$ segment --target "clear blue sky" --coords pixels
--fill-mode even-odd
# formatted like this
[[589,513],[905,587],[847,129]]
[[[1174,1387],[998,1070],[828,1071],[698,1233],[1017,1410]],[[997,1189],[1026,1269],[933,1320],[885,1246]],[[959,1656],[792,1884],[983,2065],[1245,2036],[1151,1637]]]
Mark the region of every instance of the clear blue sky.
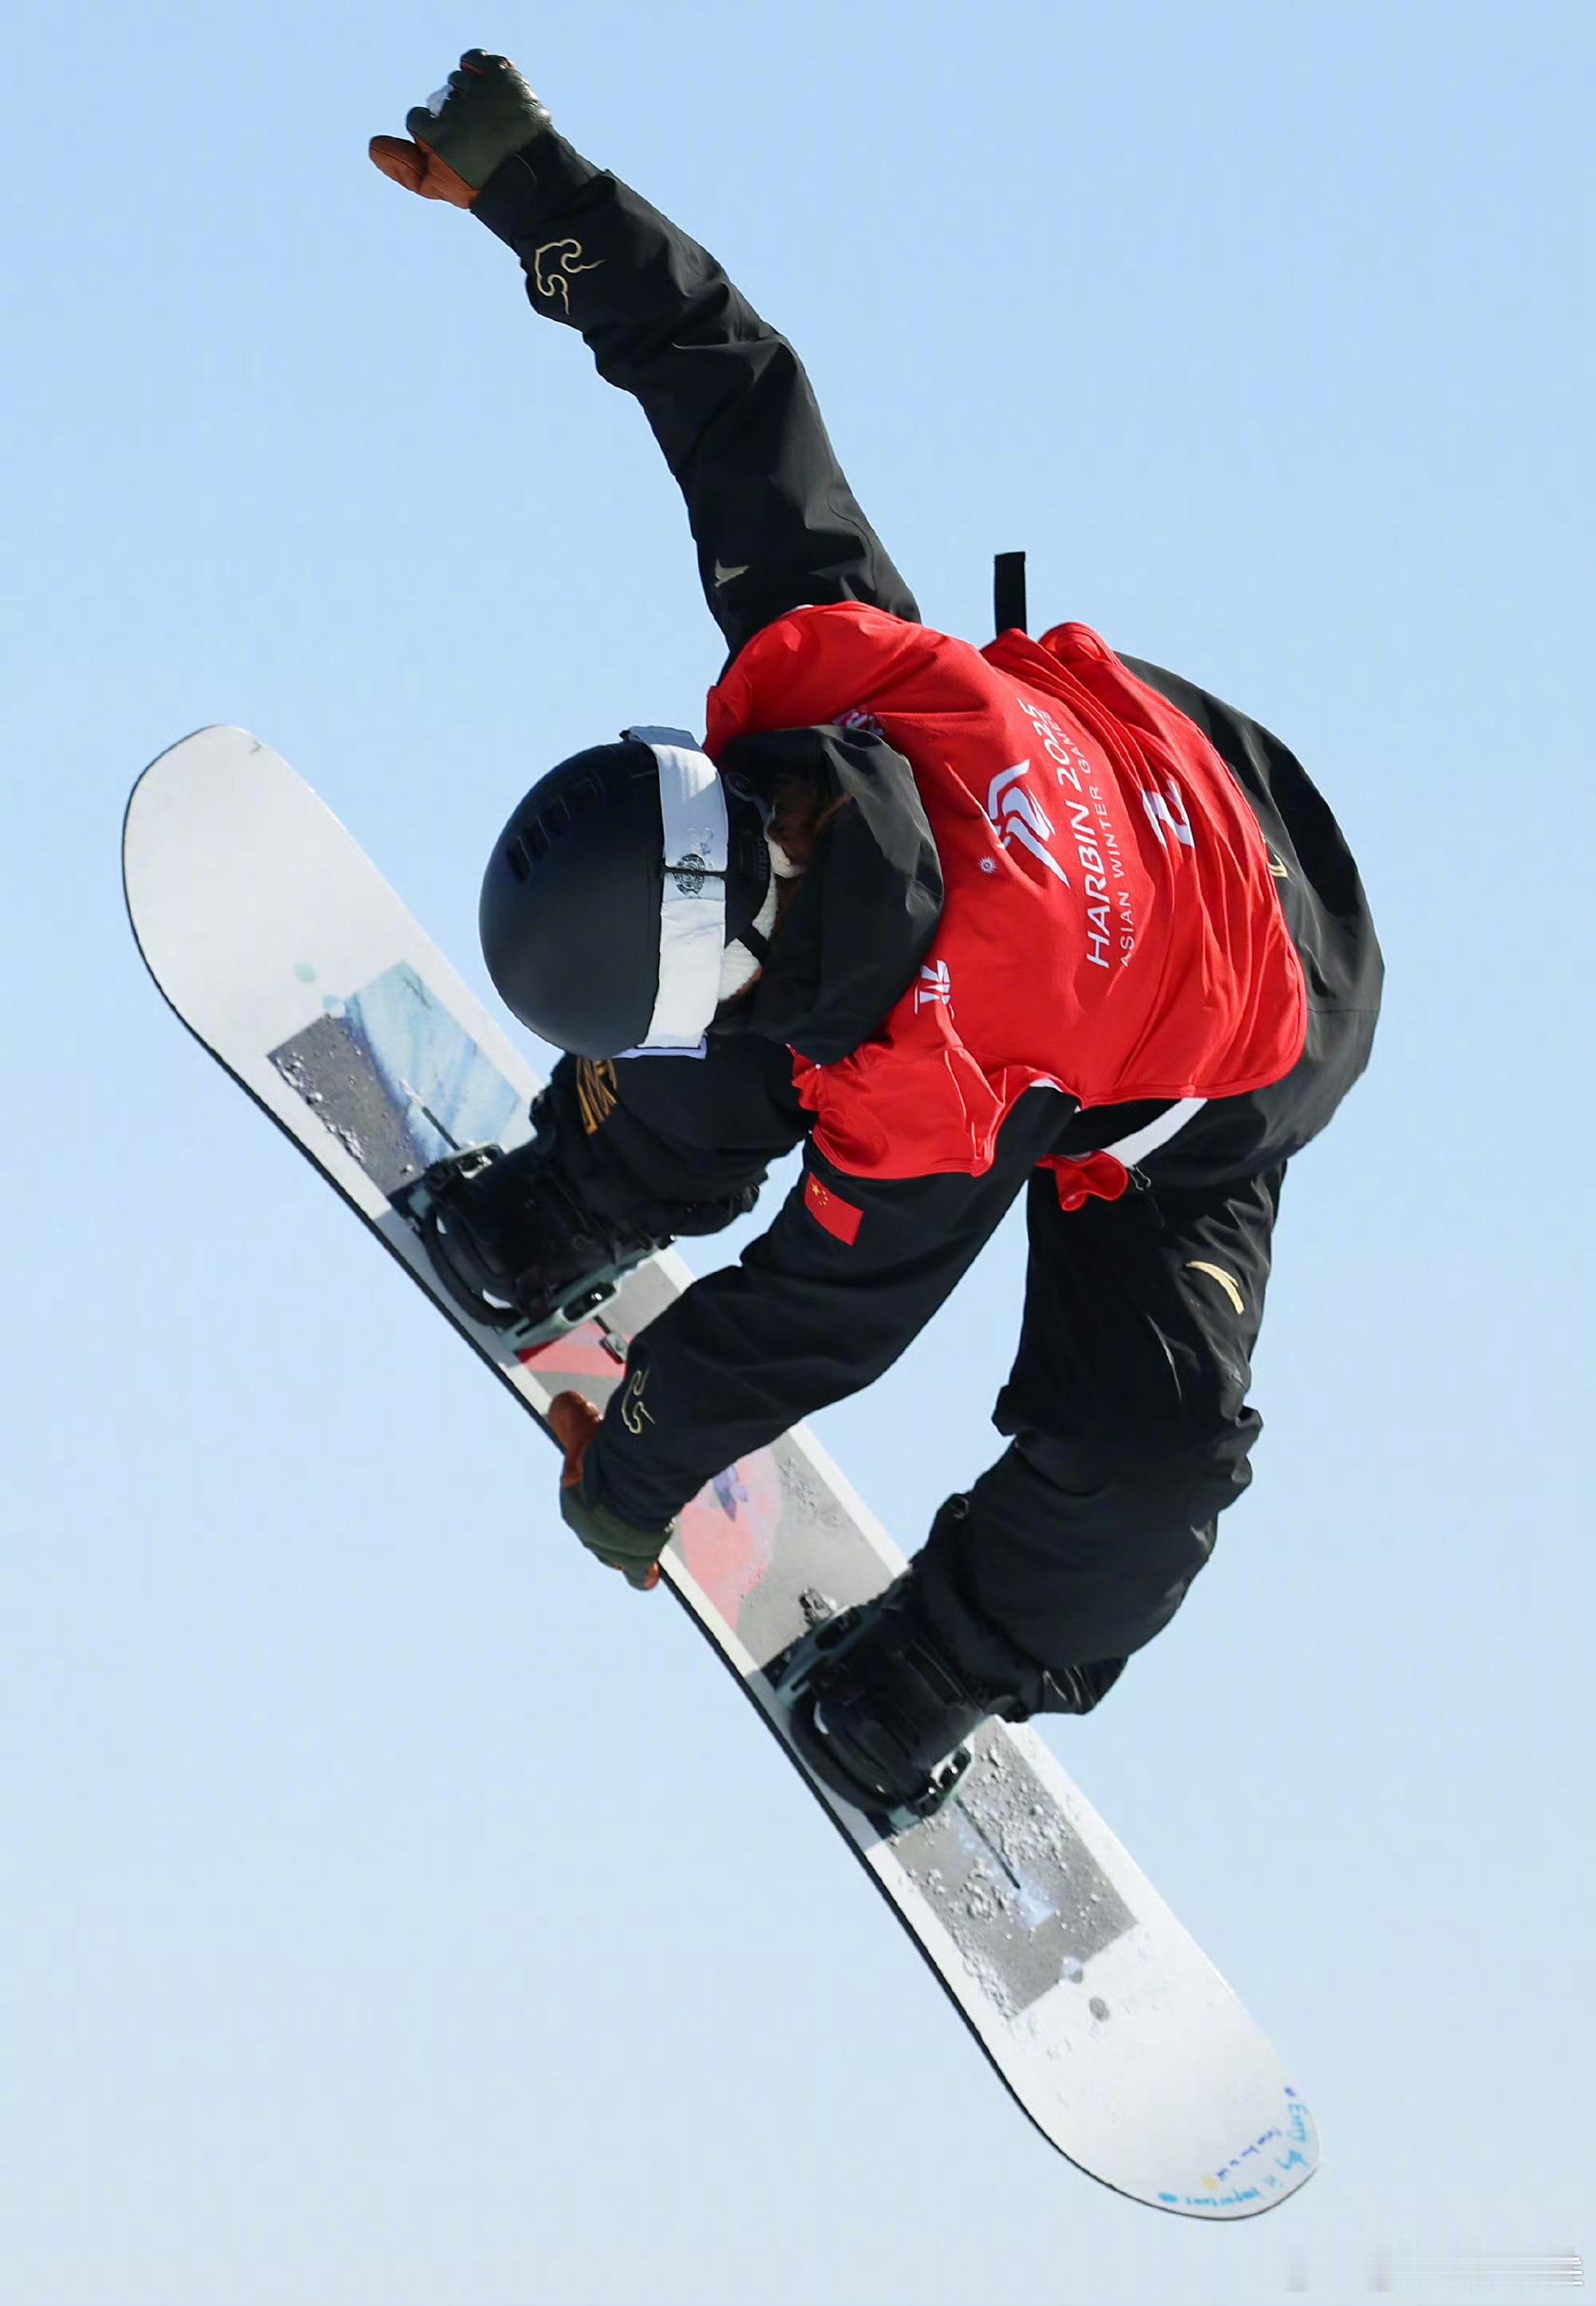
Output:
[[[417,1],[90,5],[63,29],[38,17],[8,50],[7,618],[2,649],[11,1187],[0,1726],[0,2306],[1191,2306],[1361,2294],[1382,2248],[1409,2299],[1473,2295],[1442,2259],[1590,2248],[1591,1014],[1587,378],[1589,13],[1571,4],[937,6],[611,1],[482,17]],[[1028,2129],[685,1621],[595,1572],[557,1524],[549,1453],[330,1195],[175,1027],[139,968],[119,903],[119,810],[144,761],[206,721],[250,725],[324,791],[474,982],[474,899],[483,846],[533,773],[628,720],[695,722],[719,660],[675,497],[641,421],[523,301],[514,260],[468,218],[407,201],[363,157],[474,41],[520,60],[573,138],[697,231],[806,354],[853,483],[935,623],[984,639],[993,549],[1029,548],[1033,604],[1192,676],[1282,731],[1329,792],[1362,858],[1391,964],[1375,1071],[1289,1183],[1258,1374],[1259,1476],[1181,1618],[1090,1721],[1050,1728],[1057,1750],[1282,2046],[1323,2120],[1324,2174],[1279,2216],[1220,2233],[1157,2220],[1076,2178]],[[823,1421],[823,1436],[906,1543],[997,1448],[986,1421],[1017,1324],[1022,1243],[1009,1234],[889,1379]]]

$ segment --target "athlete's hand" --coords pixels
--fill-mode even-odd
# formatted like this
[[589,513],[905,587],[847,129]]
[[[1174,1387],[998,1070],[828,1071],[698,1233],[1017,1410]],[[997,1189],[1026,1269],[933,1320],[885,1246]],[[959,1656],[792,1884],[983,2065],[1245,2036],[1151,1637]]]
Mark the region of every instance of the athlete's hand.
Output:
[[659,1555],[674,1533],[674,1524],[661,1529],[644,1529],[626,1522],[601,1499],[589,1499],[584,1479],[588,1449],[602,1422],[600,1412],[580,1394],[568,1390],[555,1397],[549,1411],[550,1423],[566,1457],[561,1477],[561,1516],[588,1550],[606,1566],[620,1571],[636,1590],[650,1591],[660,1582]]
[[549,125],[549,110],[507,58],[474,49],[466,52],[443,90],[406,115],[407,139],[390,135],[373,136],[368,148],[372,161],[385,175],[419,196],[468,209],[501,162],[521,150]]

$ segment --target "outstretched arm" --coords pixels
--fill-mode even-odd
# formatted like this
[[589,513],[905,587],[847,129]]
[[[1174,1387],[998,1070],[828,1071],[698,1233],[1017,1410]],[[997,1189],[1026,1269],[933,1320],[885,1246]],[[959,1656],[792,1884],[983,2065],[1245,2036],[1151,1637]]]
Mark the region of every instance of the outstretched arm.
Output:
[[[377,165],[414,191],[467,207],[521,258],[533,309],[581,332],[604,380],[638,399],[686,500],[706,600],[733,653],[774,618],[797,606],[857,599],[917,622],[916,602],[852,495],[828,437],[806,373],[790,345],[759,317],[710,255],[616,177],[594,167],[549,126],[547,113],[506,61],[472,50],[431,110],[409,115],[414,143],[374,139]],[[492,108],[487,132],[475,125]]]

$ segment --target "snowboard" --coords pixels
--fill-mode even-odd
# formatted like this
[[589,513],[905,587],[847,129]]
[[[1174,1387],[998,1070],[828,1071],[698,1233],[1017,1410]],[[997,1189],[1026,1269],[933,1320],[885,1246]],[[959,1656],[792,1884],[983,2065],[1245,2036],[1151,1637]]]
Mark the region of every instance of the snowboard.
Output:
[[[1314,2120],[1265,2036],[1037,1736],[1027,1727],[986,1723],[955,1794],[936,1815],[894,1832],[871,1821],[813,1781],[787,1738],[780,1665],[821,1616],[871,1597],[900,1570],[905,1558],[821,1447],[802,1427],[720,1473],[686,1509],[662,1563],[663,1578],[877,1888],[1019,2104],[1048,2140],[1077,2167],[1135,2201],[1203,2220],[1242,2219],[1280,2204],[1308,2180],[1318,2161]],[[593,1316],[541,1340],[480,1325],[440,1290],[415,1226],[416,1188],[429,1165],[471,1145],[524,1141],[537,1080],[526,1060],[435,947],[341,824],[286,762],[245,731],[203,730],[158,756],[133,787],[124,830],[124,888],[135,939],[155,983],[183,1023],[312,1163],[540,1425],[557,1393],[574,1387],[602,1405],[622,1374],[628,1340],[691,1282],[687,1267],[670,1250],[640,1265]]]

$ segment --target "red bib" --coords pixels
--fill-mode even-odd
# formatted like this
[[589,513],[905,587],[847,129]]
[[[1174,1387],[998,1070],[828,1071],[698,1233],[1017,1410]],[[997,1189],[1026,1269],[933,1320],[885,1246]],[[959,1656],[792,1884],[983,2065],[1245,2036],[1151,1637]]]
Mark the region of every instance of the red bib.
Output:
[[1303,1051],[1307,1023],[1306,984],[1281,910],[1264,837],[1242,790],[1212,745],[1185,716],[1128,671],[1100,637],[1081,624],[1061,625],[1037,642],[1007,632],[985,651],[857,603],[798,610],[761,632],[740,653],[709,697],[706,748],[713,758],[737,736],[867,718],[909,762],[941,855],[946,898],[936,937],[917,981],[856,1052],[827,1067],[795,1055],[795,1079],[824,1156],[848,1173],[889,1178],[987,1169],[1007,1114],[1033,1085],[1059,1088],[1086,1106],[1237,1095],[1282,1079]]

